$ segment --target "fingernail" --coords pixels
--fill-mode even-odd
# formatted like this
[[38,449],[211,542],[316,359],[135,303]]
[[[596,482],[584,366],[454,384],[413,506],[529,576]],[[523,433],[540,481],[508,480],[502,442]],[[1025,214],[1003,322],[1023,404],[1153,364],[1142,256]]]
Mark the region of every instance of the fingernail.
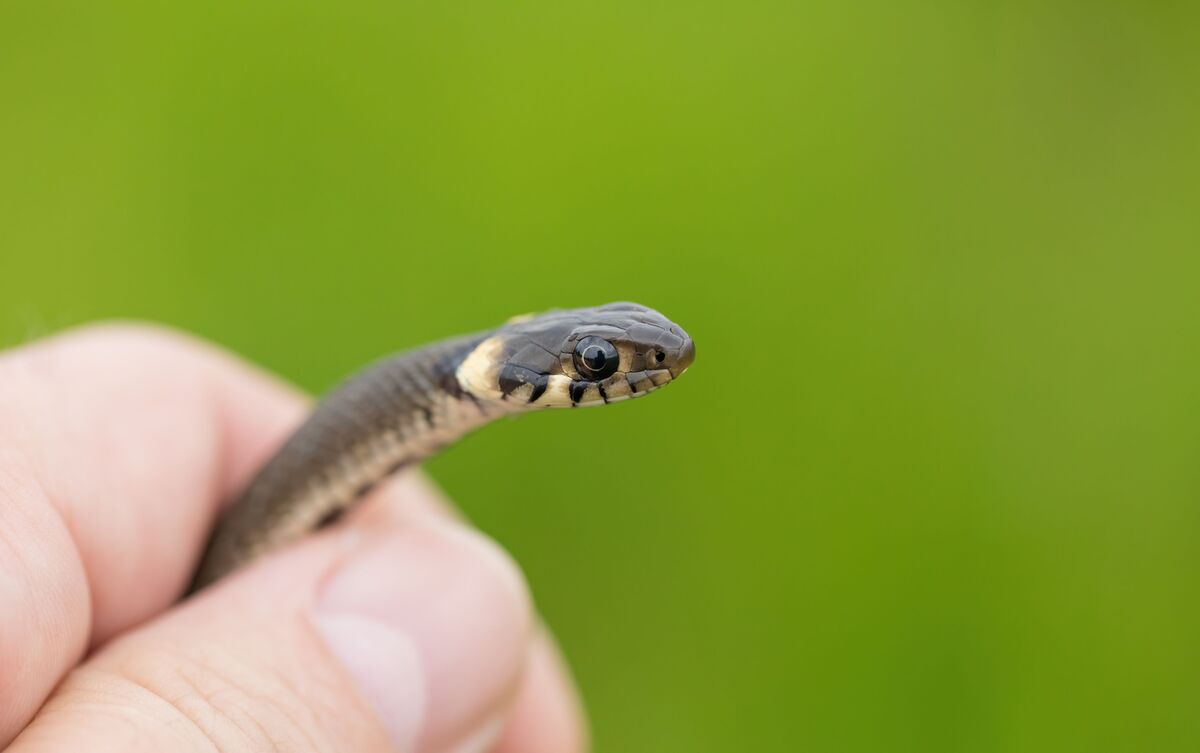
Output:
[[374,540],[340,566],[322,588],[313,617],[314,624],[400,750],[430,753],[464,747],[485,750],[499,727],[495,721],[509,706],[527,661],[530,642],[530,604],[524,582],[509,558],[490,541],[451,522],[422,521]]

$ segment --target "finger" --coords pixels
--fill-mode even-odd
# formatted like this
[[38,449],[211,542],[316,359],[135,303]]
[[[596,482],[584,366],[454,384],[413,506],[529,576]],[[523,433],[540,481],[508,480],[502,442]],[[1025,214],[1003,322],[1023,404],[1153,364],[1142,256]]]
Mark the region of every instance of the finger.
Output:
[[[555,642],[545,629],[540,629],[535,639],[528,669],[523,679],[512,713],[494,753],[584,753],[589,747],[586,719],[570,672]],[[409,471],[396,476],[381,485],[350,518],[355,524],[373,526],[405,525],[423,518],[462,521],[462,515],[421,472]]]
[[181,336],[148,327],[104,326],[73,332],[0,356],[0,668],[0,748],[25,724],[53,686],[87,648],[156,613],[176,599],[188,577],[218,502],[229,495],[303,414],[303,401],[295,393],[227,356]]
[[[544,627],[539,627],[534,638],[528,667],[522,680],[510,716],[492,753],[584,753],[590,749],[587,719],[567,663],[553,638]],[[464,523],[464,516],[430,479],[420,470],[408,470],[391,477],[381,484],[347,518],[354,525],[378,528],[407,526],[423,520],[443,520]]]
[[588,749],[587,727],[578,696],[560,653],[551,638],[543,630],[535,640],[528,669],[500,741],[492,753],[585,753]]
[[342,750],[429,753],[487,749],[494,741],[524,673],[533,637],[528,593],[514,564],[490,541],[456,523],[431,518],[381,532],[352,529],[328,532],[238,573],[142,628],[118,638],[73,672],[11,749],[11,753],[84,749],[98,753],[135,750],[159,751]]

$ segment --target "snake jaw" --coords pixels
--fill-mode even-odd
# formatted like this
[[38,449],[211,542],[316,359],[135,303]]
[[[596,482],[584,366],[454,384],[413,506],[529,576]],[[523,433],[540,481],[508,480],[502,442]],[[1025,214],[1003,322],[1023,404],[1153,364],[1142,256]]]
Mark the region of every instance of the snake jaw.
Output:
[[530,406],[543,408],[584,407],[616,403],[648,394],[668,384],[673,378],[668,369],[656,369],[631,373],[618,372],[610,377],[600,381],[590,381],[574,379],[565,375],[549,375],[547,390]]

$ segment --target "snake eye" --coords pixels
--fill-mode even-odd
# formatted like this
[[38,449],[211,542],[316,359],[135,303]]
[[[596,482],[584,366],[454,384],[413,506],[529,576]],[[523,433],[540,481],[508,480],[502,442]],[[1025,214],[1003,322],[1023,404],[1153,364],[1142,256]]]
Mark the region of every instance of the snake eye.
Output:
[[619,356],[614,346],[608,341],[596,336],[590,336],[582,339],[577,343],[574,353],[574,364],[581,377],[593,381],[603,380],[616,372],[619,364]]

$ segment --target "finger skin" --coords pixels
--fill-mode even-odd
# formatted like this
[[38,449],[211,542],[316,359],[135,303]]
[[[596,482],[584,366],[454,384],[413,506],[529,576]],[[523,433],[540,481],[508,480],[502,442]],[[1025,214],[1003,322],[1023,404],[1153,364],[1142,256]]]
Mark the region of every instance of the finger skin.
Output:
[[179,586],[188,577],[204,535],[221,501],[227,500],[302,417],[306,402],[295,392],[230,357],[176,332],[140,325],[100,325],[72,332],[5,355],[0,362],[0,446],[10,450],[17,490],[43,493],[37,502],[49,502],[71,534],[87,574],[93,614],[93,639],[96,643],[160,610],[177,596]]
[[[108,751],[332,751],[442,751],[512,705],[528,659],[533,625],[528,597],[517,569],[493,544],[458,524],[432,521],[397,530],[380,532],[331,531],[242,571],[160,618],[109,643],[67,677],[31,725],[16,740],[7,753],[73,750]],[[428,564],[427,582],[416,589],[417,607],[404,618],[426,624],[417,661],[395,673],[380,656],[391,710],[418,723],[399,746],[376,707],[319,630],[329,585],[370,551],[392,556],[399,549]],[[455,707],[475,692],[470,708]],[[430,641],[450,641],[445,647],[429,646]],[[424,675],[406,677],[405,669]]]
[[579,699],[562,657],[552,638],[544,630],[535,637],[529,666],[499,742],[492,753],[585,753],[589,750],[587,726]]
[[105,325],[85,328],[0,355],[0,668],[0,747],[12,738],[62,676],[87,650],[127,627],[143,621],[173,603],[188,578],[204,536],[220,502],[240,484],[303,415],[304,401],[295,393],[232,358],[188,338],[159,328],[129,325]]
[[[577,690],[566,662],[552,636],[543,627],[534,637],[529,665],[500,738],[492,753],[585,753],[590,750],[588,724]],[[462,522],[465,518],[420,471],[409,471],[397,475],[382,485],[350,517],[355,524],[367,526],[401,525],[425,518],[439,518]]]
[[75,552],[71,536],[51,506],[38,496],[37,490],[19,487],[10,476],[0,479],[0,749],[23,727],[58,679],[82,654],[87,642],[88,605],[83,566]]
[[[590,738],[586,716],[568,665],[554,639],[544,627],[534,636],[528,667],[499,740],[492,753],[585,753],[590,750]],[[362,506],[352,512],[350,518],[356,525],[369,526],[403,525],[428,518],[465,522],[463,515],[421,471],[406,471],[389,479],[367,498]]]

